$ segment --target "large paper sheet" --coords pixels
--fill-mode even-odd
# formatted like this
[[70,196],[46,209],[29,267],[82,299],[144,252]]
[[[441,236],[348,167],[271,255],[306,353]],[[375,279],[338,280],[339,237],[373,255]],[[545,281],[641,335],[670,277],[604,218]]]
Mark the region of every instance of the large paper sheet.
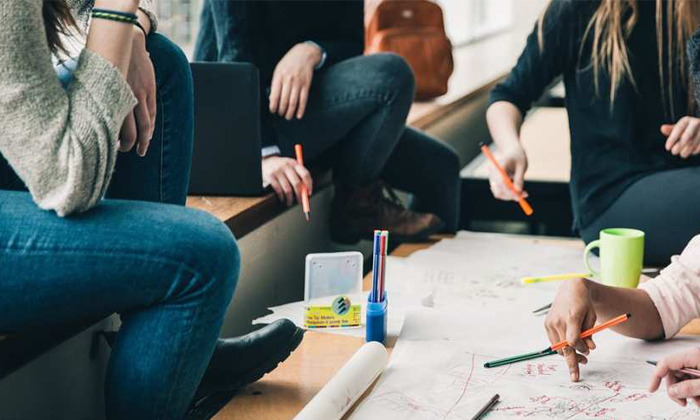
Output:
[[700,339],[683,338],[661,343],[648,343],[619,336],[609,331],[600,333],[595,338],[599,348],[591,354],[589,364],[582,367],[582,381],[577,383],[570,382],[567,366],[561,357],[553,356],[491,369],[482,367],[486,361],[548,347],[541,319],[510,317],[506,307],[500,306],[490,313],[463,310],[461,318],[445,312],[425,309],[412,312],[406,318],[402,332],[389,366],[370,395],[366,397],[350,418],[354,420],[392,419],[409,420],[468,420],[497,392],[502,399],[489,415],[489,419],[527,418],[532,419],[577,419],[678,420],[700,418],[700,410],[693,408],[681,408],[670,401],[664,390],[650,395],[647,390],[653,368],[644,362],[689,347],[700,345]]
[[[487,309],[495,304],[509,304],[510,313],[519,316],[530,316],[533,311],[551,302],[559,282],[525,285],[520,284],[521,277],[577,272],[583,272],[582,248],[572,241],[572,246],[544,244],[540,238],[523,236],[466,232],[461,232],[453,239],[443,240],[429,248],[415,253],[407,258],[388,257],[386,266],[387,292],[389,297],[388,326],[388,336],[397,336],[402,326],[405,315],[411,309],[426,307],[457,312],[464,307]],[[269,323],[281,318],[287,318],[302,327],[304,302],[296,302],[271,308],[272,314],[255,320],[254,323]],[[320,329],[316,331],[363,337],[365,332],[363,328],[356,329]],[[349,296],[353,302],[366,303],[366,294]],[[591,257],[593,264],[597,264],[597,257]]]

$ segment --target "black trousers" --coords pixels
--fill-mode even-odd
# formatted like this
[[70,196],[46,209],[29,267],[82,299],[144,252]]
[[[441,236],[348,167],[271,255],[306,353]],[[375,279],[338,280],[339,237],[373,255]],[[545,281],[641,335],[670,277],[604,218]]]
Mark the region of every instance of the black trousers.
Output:
[[700,232],[700,166],[664,171],[646,176],[635,183],[622,194],[609,209],[587,227],[581,230],[582,238],[588,243],[598,238],[600,230],[607,228],[633,228],[645,231],[645,264],[662,267],[668,265],[672,256],[680,253],[691,239]]
[[411,193],[414,198],[414,210],[433,213],[445,221],[447,231],[455,231],[459,226],[460,182],[460,164],[458,156],[451,147],[405,125],[414,97],[414,78],[410,68],[402,58],[389,54],[377,55],[356,57],[333,65],[316,73],[313,80],[306,112],[304,119],[288,121],[280,117],[273,118],[272,122],[283,156],[294,156],[293,144],[302,143],[307,161],[312,165],[319,159],[330,160],[336,183],[347,188],[359,187],[379,179],[398,189]]

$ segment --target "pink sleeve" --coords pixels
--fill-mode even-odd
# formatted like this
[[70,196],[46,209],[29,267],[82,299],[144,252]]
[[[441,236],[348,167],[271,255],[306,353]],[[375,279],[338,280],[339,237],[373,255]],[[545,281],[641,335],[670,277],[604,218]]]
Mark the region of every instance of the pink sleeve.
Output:
[[642,284],[638,287],[647,292],[659,312],[667,339],[675,336],[689,321],[700,317],[700,234],[692,239],[680,256],[674,256],[670,265],[654,280]]

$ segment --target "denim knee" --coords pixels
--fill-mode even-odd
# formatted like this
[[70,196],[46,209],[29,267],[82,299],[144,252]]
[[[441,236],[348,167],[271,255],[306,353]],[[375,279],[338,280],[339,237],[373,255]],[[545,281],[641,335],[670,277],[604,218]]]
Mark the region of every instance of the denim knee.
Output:
[[193,82],[188,58],[180,47],[161,34],[153,33],[147,37],[147,48],[154,66],[158,83],[158,88],[164,88],[167,86],[173,86],[174,90],[188,94],[192,99],[193,95]]
[[196,267],[201,270],[208,279],[217,283],[213,288],[225,298],[224,304],[227,305],[233,295],[239,275],[241,262],[241,255],[236,240],[227,226],[210,214],[202,211],[193,211],[192,223],[196,233],[195,243],[193,247]]
[[413,99],[415,92],[415,76],[407,61],[397,54],[389,53],[382,53],[368,56],[363,70],[368,80],[375,80],[385,88],[388,88],[398,95],[402,94]]

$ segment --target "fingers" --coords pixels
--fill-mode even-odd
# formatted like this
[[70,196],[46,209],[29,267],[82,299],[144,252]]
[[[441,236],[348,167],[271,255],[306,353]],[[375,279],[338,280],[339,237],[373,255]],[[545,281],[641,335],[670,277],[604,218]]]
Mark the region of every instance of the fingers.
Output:
[[290,183],[284,174],[279,174],[276,178],[280,185],[283,195],[282,201],[289,207],[293,206],[294,198],[294,191]]
[[[677,144],[680,140],[681,136],[685,130],[689,122],[689,118],[685,117],[678,121],[678,122],[673,128],[665,144],[665,149],[675,155],[678,154],[673,152],[673,149]],[[677,149],[679,153],[681,149]]]
[[146,100],[141,100],[137,105],[134,112],[138,132],[137,139],[138,139],[137,152],[138,156],[144,157],[150,144],[151,136],[153,129],[151,122],[151,117]]
[[133,112],[130,112],[126,118],[123,124],[120,133],[119,152],[126,152],[130,151],[133,147],[137,139],[137,133],[136,122],[135,117]]
[[309,86],[303,86],[300,91],[299,98],[298,108],[297,113],[297,119],[302,119],[305,113],[308,100],[309,90]]
[[691,154],[697,145],[698,130],[700,126],[700,120],[693,118],[688,118],[688,122],[685,129],[682,134],[678,143],[672,148],[672,153],[676,151],[681,158],[688,158]]
[[279,106],[280,97],[282,92],[282,83],[280,78],[276,74],[273,78],[271,87],[270,98],[269,97],[270,105],[269,109],[272,114],[276,114]]
[[276,177],[271,177],[269,181],[270,181],[270,185],[277,197],[280,202],[285,202],[285,196],[281,186]]
[[525,165],[522,161],[518,161],[516,164],[513,179],[513,183],[517,191],[523,192],[524,180],[524,176],[526,169]]
[[666,376],[666,383],[667,393],[670,399],[681,406],[686,407],[687,403],[686,397],[681,397],[680,392],[688,392],[691,390],[685,388],[681,389],[676,387],[679,387],[686,382],[690,382],[692,381],[687,381],[679,383],[675,375],[671,374]]
[[278,112],[277,112],[279,116],[285,116],[289,104],[291,92],[291,84],[287,81],[282,81],[281,93],[279,103]]
[[293,167],[285,167],[284,174],[288,181],[291,185],[295,195],[298,203],[302,203],[302,181]]
[[661,133],[666,137],[670,136],[671,133],[675,125],[671,124],[665,124],[661,126]]
[[306,185],[308,193],[311,196],[313,193],[313,180],[310,172],[303,166],[298,164],[293,167],[299,176],[304,184]]
[[284,116],[287,121],[291,121],[294,116],[296,111],[300,93],[298,85],[292,85],[289,99],[289,103],[287,111]]

